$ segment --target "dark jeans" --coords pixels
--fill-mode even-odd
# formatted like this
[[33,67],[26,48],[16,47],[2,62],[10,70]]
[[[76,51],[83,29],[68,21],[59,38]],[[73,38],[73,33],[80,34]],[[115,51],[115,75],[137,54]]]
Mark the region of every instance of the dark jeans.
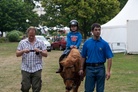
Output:
[[34,73],[30,73],[22,70],[21,72],[22,76],[21,89],[22,92],[29,92],[29,90],[31,87],[32,85],[32,88],[33,92],[40,92],[41,88],[41,82],[42,84],[41,75],[42,70],[40,70]]
[[[63,52],[63,54],[68,55],[70,53],[71,49],[70,48],[66,48]],[[81,52],[78,47],[77,49]]]
[[68,55],[71,49],[67,49],[67,47],[63,52],[62,56],[63,55]]
[[93,92],[96,85],[96,92],[104,92],[105,77],[105,66],[103,65],[99,65],[101,66],[94,67],[90,66],[86,66],[86,72],[85,87],[85,92]]

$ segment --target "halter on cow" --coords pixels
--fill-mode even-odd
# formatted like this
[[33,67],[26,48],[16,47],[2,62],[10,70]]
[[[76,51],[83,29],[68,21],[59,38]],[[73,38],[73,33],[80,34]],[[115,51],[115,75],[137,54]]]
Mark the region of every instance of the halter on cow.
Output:
[[63,61],[60,62],[63,67],[63,70],[60,74],[63,79],[64,83],[66,87],[66,92],[70,92],[70,90],[73,90],[73,92],[78,92],[78,89],[80,85],[82,80],[84,77],[85,76],[81,76],[79,75],[80,65],[81,61],[80,63],[81,57],[80,53],[78,49],[73,48],[70,52],[68,56],[66,57],[68,58],[64,58]]

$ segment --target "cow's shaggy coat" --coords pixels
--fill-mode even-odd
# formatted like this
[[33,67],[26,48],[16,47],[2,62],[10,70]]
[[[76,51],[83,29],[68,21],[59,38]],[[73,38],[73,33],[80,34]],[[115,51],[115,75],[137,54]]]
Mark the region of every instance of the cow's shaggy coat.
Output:
[[82,80],[83,80],[84,76],[85,75],[81,76],[79,74],[80,67],[81,61],[81,56],[79,51],[77,51],[79,50],[74,48],[70,51],[69,55],[60,62],[63,67],[63,70],[60,74],[63,79],[64,83],[66,87],[66,92],[70,92],[72,90],[74,92],[78,92],[78,89],[80,85]]

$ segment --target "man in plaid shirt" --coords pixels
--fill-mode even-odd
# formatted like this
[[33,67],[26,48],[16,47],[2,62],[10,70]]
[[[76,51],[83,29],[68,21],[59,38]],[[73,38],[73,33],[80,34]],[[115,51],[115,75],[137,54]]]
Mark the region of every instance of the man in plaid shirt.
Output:
[[45,44],[41,41],[35,38],[36,30],[34,27],[29,27],[27,30],[27,32],[28,38],[24,39],[19,42],[19,44],[17,48],[16,55],[17,57],[22,56],[21,72],[22,76],[21,89],[22,92],[29,92],[29,90],[31,87],[32,85],[32,88],[33,92],[40,92],[41,88],[41,84],[42,82],[41,78],[42,66],[42,56],[47,57],[47,52]]

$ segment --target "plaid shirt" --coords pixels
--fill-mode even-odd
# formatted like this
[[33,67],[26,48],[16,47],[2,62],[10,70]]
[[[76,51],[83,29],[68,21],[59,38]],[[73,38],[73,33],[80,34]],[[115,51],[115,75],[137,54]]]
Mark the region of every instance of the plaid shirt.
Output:
[[[22,56],[22,61],[21,70],[23,70],[28,72],[33,73],[41,69],[42,69],[42,55],[41,54],[37,55],[36,56],[35,52],[30,52],[28,53],[24,53]],[[22,39],[19,43],[19,46],[18,44],[17,50],[21,50],[25,49],[34,50],[34,48],[39,48],[41,50],[46,50],[46,45],[41,41],[36,39],[35,43],[32,45],[31,44],[28,40],[28,38],[23,40]]]

